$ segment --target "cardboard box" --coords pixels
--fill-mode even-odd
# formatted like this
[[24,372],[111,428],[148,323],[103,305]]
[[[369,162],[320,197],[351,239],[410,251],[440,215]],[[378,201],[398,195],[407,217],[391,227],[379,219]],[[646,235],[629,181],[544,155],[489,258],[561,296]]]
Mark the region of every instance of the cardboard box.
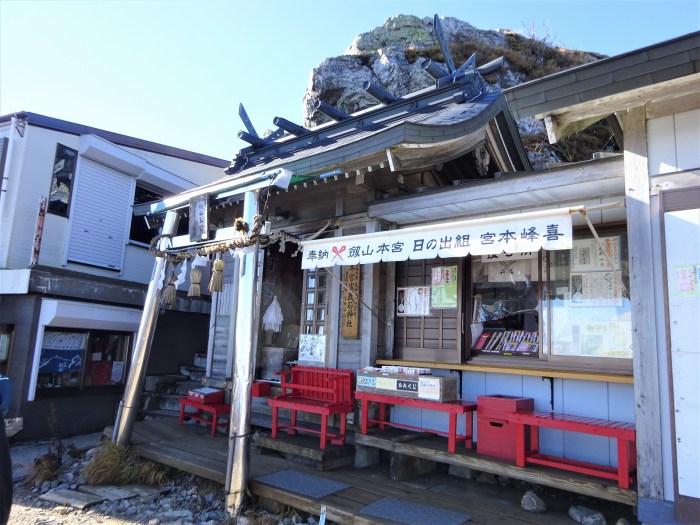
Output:
[[224,391],[212,388],[205,387],[189,391],[187,397],[194,401],[205,404],[219,404],[224,402]]
[[445,402],[457,400],[457,378],[427,375],[400,374],[359,370],[357,373],[356,390],[366,392],[373,392],[400,397],[425,399]]

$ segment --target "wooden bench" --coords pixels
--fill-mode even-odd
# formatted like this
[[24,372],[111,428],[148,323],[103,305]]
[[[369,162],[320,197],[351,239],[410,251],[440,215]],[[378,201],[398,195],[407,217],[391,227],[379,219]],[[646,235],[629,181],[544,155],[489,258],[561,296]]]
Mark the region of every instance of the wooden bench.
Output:
[[[616,480],[619,487],[627,489],[633,480],[632,475],[636,468],[636,448],[635,425],[631,423],[546,412],[533,411],[508,415],[508,420],[516,425],[516,465],[523,467],[527,464],[537,464],[604,478]],[[617,468],[543,454],[539,453],[539,427],[558,429],[617,439],[618,464]],[[526,450],[526,431],[529,427],[530,447]]]
[[[228,428],[228,421],[220,422],[218,420],[220,416],[230,416],[230,405],[225,403],[213,404],[206,404],[195,401],[186,397],[179,398],[180,406],[179,424],[182,425],[185,417],[190,418],[202,423],[212,425],[211,434],[213,437],[216,433],[216,428],[220,427],[224,429]],[[195,413],[185,412],[186,407],[191,407],[195,409]],[[204,414],[210,414],[211,419],[205,418]]]
[[[281,394],[267,400],[272,409],[272,437],[276,438],[278,429],[286,429],[288,434],[294,434],[298,431],[320,434],[320,448],[325,449],[329,439],[332,444],[344,445],[346,437],[346,423],[345,414],[353,412],[353,398],[352,391],[354,370],[346,370],[296,365],[290,370],[275,373],[281,376]],[[320,431],[297,424],[297,411],[317,414],[321,416]],[[337,434],[328,431],[328,417],[335,414],[340,414],[340,428]],[[290,424],[279,424],[279,408],[291,410]]]
[[[476,407],[476,403],[461,401],[442,402],[438,401],[414,398],[406,398],[371,392],[355,392],[355,398],[366,402],[376,402],[379,406],[379,418],[370,420],[367,407],[363,405],[361,420],[361,433],[366,435],[369,423],[378,423],[381,432],[388,426],[412,430],[430,432],[448,437],[448,451],[454,454],[457,441],[464,441],[467,449],[472,448],[472,441],[473,421],[472,414]],[[448,432],[433,430],[390,421],[386,421],[386,405],[397,405],[445,412],[449,413],[449,421]],[[465,434],[457,435],[457,417],[461,414],[466,414],[466,423]]]

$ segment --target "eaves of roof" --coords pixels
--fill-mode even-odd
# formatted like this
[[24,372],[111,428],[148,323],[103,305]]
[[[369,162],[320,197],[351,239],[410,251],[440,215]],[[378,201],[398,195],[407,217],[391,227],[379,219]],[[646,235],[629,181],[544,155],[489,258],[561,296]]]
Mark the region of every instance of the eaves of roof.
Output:
[[514,118],[519,119],[531,116],[542,117],[553,112],[566,108],[669,81],[700,72],[700,31],[633,51],[604,59],[554,74],[507,89],[503,92]]
[[72,122],[54,118],[30,112],[23,111],[17,113],[0,116],[0,123],[9,121],[13,116],[22,119],[31,125],[60,132],[76,135],[92,134],[98,136],[118,145],[155,153],[212,166],[223,168],[229,166],[229,161],[190,151],[128,136]]
[[[452,98],[452,93],[426,106],[396,111],[383,119],[372,121],[370,115],[366,115],[366,121],[353,126],[349,125],[326,128],[322,134],[310,133],[289,142],[284,142],[248,158],[231,177],[237,177],[282,166],[292,171],[297,175],[308,175],[310,179],[334,169],[349,170],[379,159],[386,160],[386,150],[399,145],[429,147],[454,140],[479,130],[500,114],[510,119],[504,100],[500,92],[485,92],[469,102],[457,103]],[[524,149],[520,154],[527,160]],[[503,132],[510,132],[514,127]]]

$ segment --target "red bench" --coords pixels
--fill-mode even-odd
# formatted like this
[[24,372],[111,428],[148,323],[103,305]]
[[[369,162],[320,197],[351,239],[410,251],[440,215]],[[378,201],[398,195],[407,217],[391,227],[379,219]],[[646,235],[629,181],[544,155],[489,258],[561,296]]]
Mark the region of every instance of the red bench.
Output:
[[[346,436],[346,423],[345,414],[353,412],[353,385],[354,371],[297,365],[290,370],[275,373],[281,376],[281,394],[267,400],[272,409],[272,438],[276,438],[278,429],[286,429],[289,434],[294,434],[298,431],[320,434],[320,448],[325,449],[329,439],[332,444],[344,445]],[[322,418],[320,431],[297,424],[297,411],[319,414]],[[339,434],[331,433],[328,429],[328,416],[341,413]],[[291,410],[290,424],[280,424],[278,420],[280,408]]]
[[[635,425],[630,423],[556,413],[532,411],[508,415],[509,421],[516,425],[516,464],[522,468],[527,464],[537,464],[605,478],[617,481],[619,487],[627,489],[633,480],[632,475],[636,468],[636,448]],[[558,429],[617,439],[618,463],[617,468],[548,455],[539,453],[539,427]],[[526,431],[529,427],[530,449],[526,451]]]
[[[185,417],[191,418],[199,422],[212,425],[211,434],[213,437],[216,433],[216,428],[220,427],[224,429],[228,428],[228,421],[218,422],[220,416],[230,417],[230,405],[225,403],[209,404],[201,403],[186,397],[179,398],[180,406],[179,424],[182,425]],[[194,413],[185,412],[186,407],[191,407],[195,409]],[[205,413],[210,414],[211,420],[204,417]]]
[[[472,438],[473,422],[472,414],[476,407],[475,403],[460,401],[443,402],[416,398],[406,398],[370,392],[359,391],[355,393],[356,399],[368,402],[375,402],[379,404],[379,419],[369,419],[367,407],[363,406],[361,421],[361,433],[366,435],[368,428],[368,423],[378,423],[380,430],[384,430],[385,426],[389,426],[419,431],[425,431],[448,436],[448,451],[454,454],[457,441],[464,441],[469,450],[472,446]],[[386,421],[386,404],[399,405],[445,412],[449,414],[449,428],[448,432],[427,429],[400,423]],[[465,434],[457,435],[457,418],[458,414],[466,414]]]

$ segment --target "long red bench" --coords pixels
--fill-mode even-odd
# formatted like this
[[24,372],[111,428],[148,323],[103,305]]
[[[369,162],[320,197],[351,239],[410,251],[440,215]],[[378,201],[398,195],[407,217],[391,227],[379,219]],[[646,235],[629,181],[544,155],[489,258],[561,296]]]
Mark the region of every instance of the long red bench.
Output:
[[[548,412],[533,411],[510,414],[507,419],[516,425],[516,464],[522,468],[527,464],[536,464],[616,480],[620,488],[629,488],[636,470],[636,442],[635,425],[631,423]],[[539,453],[539,428],[551,428],[617,439],[618,464],[617,468],[543,454]],[[530,447],[526,451],[526,432],[529,428]]]
[[[320,448],[324,449],[329,441],[334,444],[344,445],[346,437],[346,421],[345,414],[353,412],[353,385],[354,371],[338,369],[296,365],[290,370],[276,373],[281,376],[281,394],[267,400],[272,409],[272,438],[276,438],[279,429],[286,429],[288,434],[294,434],[298,431],[320,434]],[[320,431],[297,423],[297,411],[317,414],[321,416],[321,424]],[[339,433],[331,433],[328,428],[328,417],[335,414],[340,414]],[[290,424],[279,423],[279,408],[291,410]]]
[[[360,391],[354,393],[356,399],[368,402],[376,402],[379,406],[379,419],[369,419],[367,407],[363,406],[361,418],[361,433],[366,435],[369,423],[378,423],[379,429],[383,431],[385,426],[389,426],[419,431],[426,431],[448,437],[448,451],[454,454],[457,441],[464,441],[467,449],[472,448],[472,441],[473,421],[472,414],[476,407],[476,403],[461,401],[442,402],[438,401],[414,398],[406,398],[370,392]],[[445,412],[449,413],[449,421],[448,432],[434,430],[386,420],[386,406],[390,404]],[[457,435],[457,416],[461,414],[466,414],[466,426],[464,434]]]

